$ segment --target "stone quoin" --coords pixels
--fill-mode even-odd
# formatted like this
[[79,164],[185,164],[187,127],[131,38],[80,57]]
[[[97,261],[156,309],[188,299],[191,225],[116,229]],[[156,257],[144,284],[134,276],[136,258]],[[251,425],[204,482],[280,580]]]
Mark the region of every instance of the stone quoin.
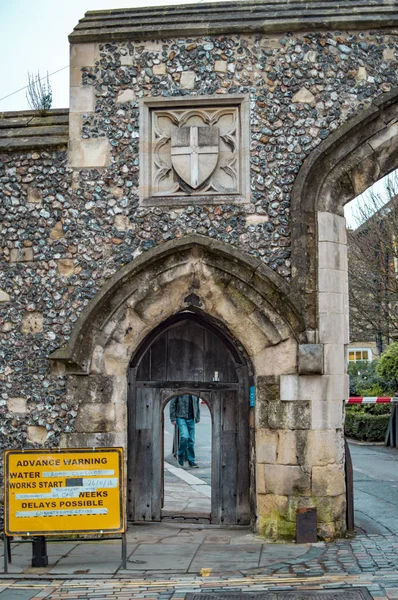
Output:
[[318,535],[326,540],[344,534],[346,527],[343,418],[348,389],[345,348],[349,341],[347,262],[344,205],[398,165],[398,9],[388,0],[351,2],[349,7],[325,0],[294,5],[278,0],[272,3],[250,1],[88,12],[70,35],[70,109],[0,113],[0,414],[0,436],[2,448],[123,446],[131,463],[135,440],[131,422],[139,398],[131,379],[156,336],[188,319],[222,344],[236,369],[235,387],[249,407],[249,386],[256,387],[256,401],[240,424],[247,457],[249,522],[260,534],[274,539],[294,538],[296,508],[317,507]]

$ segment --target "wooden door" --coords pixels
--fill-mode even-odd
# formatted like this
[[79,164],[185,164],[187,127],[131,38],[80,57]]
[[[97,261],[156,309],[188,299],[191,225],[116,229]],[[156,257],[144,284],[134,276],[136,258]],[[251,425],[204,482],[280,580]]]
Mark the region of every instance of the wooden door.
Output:
[[128,507],[129,518],[135,521],[160,521],[161,515],[162,471],[163,466],[162,459],[162,450],[161,446],[162,436],[161,426],[162,422],[161,413],[160,390],[151,388],[135,387],[134,401],[130,403],[130,422],[132,426],[130,430],[129,442],[130,446],[128,471],[129,509]]
[[249,409],[244,405],[245,395],[236,390],[229,390],[215,391],[211,393],[211,403],[213,414],[213,449],[212,472],[212,523],[231,525],[235,524],[246,525],[250,523],[249,486],[249,432],[248,421]]
[[167,399],[182,393],[201,395],[208,402],[212,416],[212,510],[211,519],[213,523],[229,525],[250,524],[249,486],[249,407],[247,370],[236,350],[213,326],[203,324],[197,315],[184,314],[164,326],[164,331],[154,331],[132,361],[130,370],[129,419],[128,510],[129,518],[135,521],[157,521],[161,519],[163,484],[163,439],[162,408]]

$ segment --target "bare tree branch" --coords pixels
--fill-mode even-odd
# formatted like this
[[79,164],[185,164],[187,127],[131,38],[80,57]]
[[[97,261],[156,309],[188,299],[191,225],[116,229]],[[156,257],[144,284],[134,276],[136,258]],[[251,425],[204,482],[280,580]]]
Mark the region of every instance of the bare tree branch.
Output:
[[398,340],[398,173],[394,172],[384,180],[383,193],[375,193],[373,189],[364,197],[362,202],[355,211],[354,216],[358,224],[357,229],[347,231],[348,245],[349,292],[350,304],[350,325],[352,341],[376,341],[380,352],[392,341]]
[[49,79],[48,71],[46,77],[41,78],[39,71],[35,77],[33,74],[28,73],[28,82],[26,97],[30,107],[34,110],[47,110],[51,108],[52,102],[52,92]]

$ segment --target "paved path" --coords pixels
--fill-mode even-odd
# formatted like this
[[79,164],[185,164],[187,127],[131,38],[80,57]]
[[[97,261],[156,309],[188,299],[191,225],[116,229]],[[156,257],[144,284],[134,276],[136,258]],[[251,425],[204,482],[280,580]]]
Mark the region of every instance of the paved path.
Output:
[[[25,579],[17,579],[11,575],[0,580],[0,600],[44,600],[78,599],[101,600],[108,598],[142,598],[157,600],[184,598],[187,592],[203,591],[212,592],[228,591],[299,590],[331,590],[337,587],[366,587],[375,600],[398,600],[398,542],[396,536],[360,535],[354,540],[343,540],[335,543],[295,548],[301,551],[301,556],[297,553],[290,554],[290,546],[265,544],[257,555],[256,541],[252,540],[254,553],[263,565],[250,568],[253,558],[238,564],[230,563],[227,567],[238,566],[239,570],[217,573],[212,570],[200,573],[178,573],[177,569],[181,555],[170,551],[174,566],[167,571],[153,573],[141,571],[150,563],[130,564],[125,572],[120,570],[112,578],[103,570],[111,553],[109,543],[99,545],[95,553],[88,550],[75,554],[74,560],[67,563],[70,570],[69,578],[56,575],[52,566],[49,572],[32,575],[32,570],[27,570]],[[202,559],[192,557],[199,564],[215,565],[214,558],[218,560],[218,566],[223,566],[219,554],[229,559],[242,551],[241,544],[234,544],[238,539],[237,535],[224,544],[214,544],[212,553],[203,552]],[[151,539],[136,546],[147,546],[130,554],[130,559],[136,556],[144,560],[159,554],[162,543],[151,549]],[[246,544],[246,550],[250,555],[251,544]],[[84,567],[88,567],[91,573],[87,573]],[[140,567],[141,572],[133,570]],[[277,563],[271,561],[279,559]]]
[[355,523],[359,530],[369,533],[394,534],[398,536],[398,449],[379,446],[349,444],[352,457],[354,470],[354,483]]
[[[304,600],[306,590],[332,590],[338,587],[366,587],[374,600],[398,600],[398,532],[396,516],[398,475],[397,468],[398,451],[380,447],[352,446],[359,532],[355,537],[328,544],[320,543],[311,545],[269,544],[244,529],[229,529],[171,524],[149,524],[132,527],[128,534],[128,561],[126,570],[121,569],[119,541],[108,541],[83,544],[77,541],[49,544],[50,566],[45,569],[33,569],[29,567],[31,551],[29,544],[14,545],[10,575],[0,578],[0,600],[97,600],[131,598],[143,598],[156,600],[183,599],[188,592],[263,591],[302,590]],[[185,481],[177,477],[188,486],[208,484]]]

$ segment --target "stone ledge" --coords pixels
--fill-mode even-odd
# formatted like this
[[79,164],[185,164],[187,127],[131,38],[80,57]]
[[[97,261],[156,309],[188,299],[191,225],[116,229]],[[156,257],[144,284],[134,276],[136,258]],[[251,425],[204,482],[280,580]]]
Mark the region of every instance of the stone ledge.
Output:
[[55,109],[43,112],[39,111],[16,111],[0,113],[0,150],[7,151],[24,150],[28,149],[52,147],[62,147],[67,145],[69,133],[69,109]]
[[398,26],[398,14],[397,7],[387,0],[381,0],[375,5],[371,0],[353,1],[349,5],[338,5],[332,0],[319,0],[308,9],[308,3],[303,0],[292,2],[285,0],[275,0],[271,2],[260,1],[247,3],[233,2],[176,6],[162,6],[150,8],[89,11],[79,22],[68,38],[71,43],[85,43],[97,41],[118,41],[135,39],[156,39],[170,37],[185,37],[195,35],[217,35],[223,33],[269,33],[318,30],[390,28]]

